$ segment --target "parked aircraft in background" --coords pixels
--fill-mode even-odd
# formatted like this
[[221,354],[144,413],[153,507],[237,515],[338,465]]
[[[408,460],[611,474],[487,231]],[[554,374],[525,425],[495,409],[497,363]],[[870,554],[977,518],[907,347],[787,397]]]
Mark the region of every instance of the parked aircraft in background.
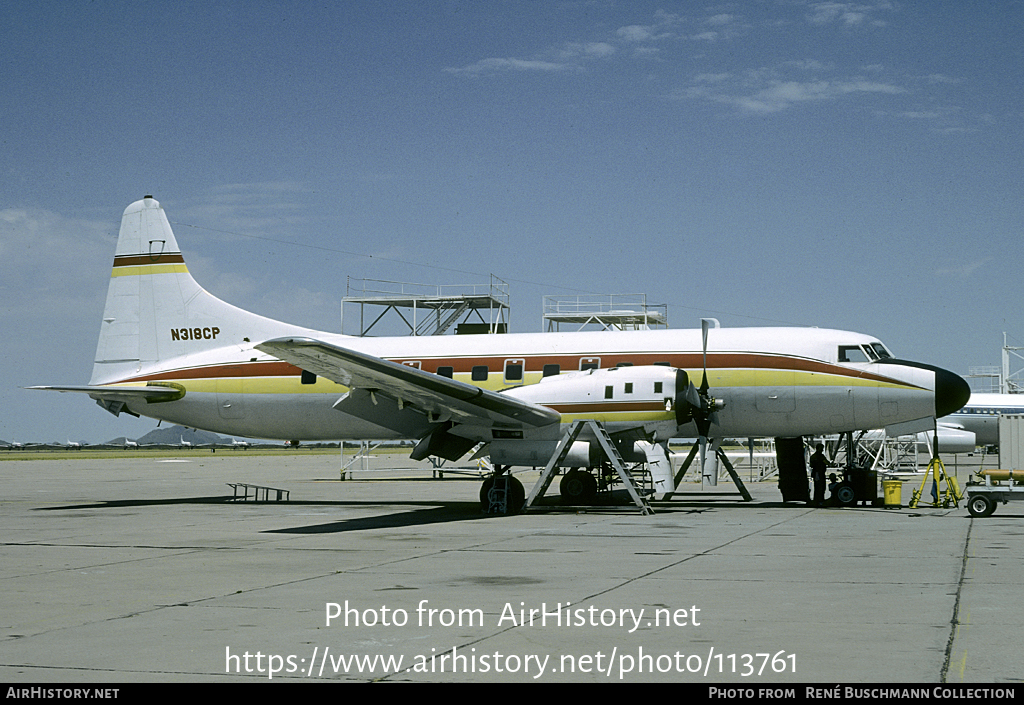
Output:
[[65,447],[70,450],[81,450],[83,446],[81,442],[71,441],[70,438],[67,442]]
[[193,448],[193,443],[189,441],[186,441],[181,435],[180,446],[189,449]]
[[[722,328],[707,320],[702,330],[672,330],[365,338],[323,332],[275,321],[229,305],[203,290],[190,276],[162,207],[149,195],[124,211],[90,385],[37,387],[88,394],[110,413],[141,415],[226,434],[287,440],[419,439],[410,457],[458,459],[483,442],[499,477],[510,474],[511,466],[544,466],[574,420],[598,421],[626,461],[648,461],[659,492],[675,490],[666,450],[669,438],[700,438],[702,448],[724,437],[797,437],[886,427],[908,433],[934,427],[935,419],[965,406],[969,385],[954,373],[929,365],[895,359],[879,339],[858,333],[812,328]],[[568,451],[561,467],[596,468],[604,461],[599,437],[583,434]],[[703,468],[707,477],[718,476],[716,466]]]
[[[943,453],[969,453],[974,451],[977,445],[975,433],[945,423],[949,417],[945,417],[937,423],[935,430],[919,432],[913,435],[919,452],[924,452],[930,455],[934,446],[934,439],[937,431],[939,440],[939,450]],[[873,430],[857,436],[859,440],[880,443],[886,439],[886,434],[880,430]]]
[[1024,394],[1008,394],[974,393],[963,407],[944,418],[943,423],[972,432],[976,435],[978,445],[999,445],[999,416],[1009,414],[1024,414]]
[[232,438],[231,443],[232,447],[237,448],[247,449],[250,447],[250,443],[244,440],[239,440]]

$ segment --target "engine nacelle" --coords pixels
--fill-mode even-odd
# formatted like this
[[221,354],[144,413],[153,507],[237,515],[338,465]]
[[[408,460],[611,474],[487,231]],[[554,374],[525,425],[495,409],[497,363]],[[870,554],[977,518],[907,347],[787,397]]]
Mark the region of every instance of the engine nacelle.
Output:
[[690,422],[692,408],[684,397],[690,381],[685,371],[665,366],[648,365],[589,370],[548,377],[536,384],[505,390],[504,394],[554,409],[561,414],[563,424],[579,419],[591,419],[605,423],[611,432],[627,427],[645,427],[649,430],[656,425],[665,428],[663,438],[674,436],[676,427]]

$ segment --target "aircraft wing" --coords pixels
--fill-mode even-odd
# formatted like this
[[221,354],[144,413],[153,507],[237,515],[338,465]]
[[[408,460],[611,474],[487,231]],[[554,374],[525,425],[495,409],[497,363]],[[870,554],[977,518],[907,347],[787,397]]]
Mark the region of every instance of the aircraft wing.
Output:
[[360,412],[378,406],[378,395],[397,401],[399,412],[411,407],[426,414],[431,425],[450,420],[456,423],[512,428],[537,427],[560,422],[560,414],[549,408],[476,387],[472,385],[311,338],[288,337],[270,340],[254,346],[259,350],[349,388],[349,392],[334,407],[361,416]]

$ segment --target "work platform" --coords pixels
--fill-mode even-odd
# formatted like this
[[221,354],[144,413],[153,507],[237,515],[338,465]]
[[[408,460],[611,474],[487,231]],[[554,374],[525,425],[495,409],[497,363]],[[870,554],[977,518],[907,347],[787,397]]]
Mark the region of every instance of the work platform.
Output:
[[[489,285],[431,285],[383,280],[347,278],[346,296],[342,300],[342,332],[344,332],[344,313],[346,303],[359,305],[359,336],[365,336],[392,311],[401,321],[409,336],[443,335],[458,322],[457,333],[503,333],[507,331],[510,312],[508,283],[492,275]],[[368,322],[368,315],[376,316]]]
[[602,296],[545,296],[543,302],[543,330],[550,332],[559,332],[563,323],[573,331],[583,330],[589,326],[607,330],[645,330],[655,328],[668,328],[667,304],[647,304],[646,294],[621,294]]

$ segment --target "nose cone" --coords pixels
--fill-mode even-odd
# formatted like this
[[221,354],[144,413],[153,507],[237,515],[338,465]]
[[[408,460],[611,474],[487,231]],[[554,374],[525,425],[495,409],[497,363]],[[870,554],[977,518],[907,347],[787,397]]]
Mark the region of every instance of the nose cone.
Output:
[[970,397],[970,388],[967,382],[957,374],[941,368],[926,364],[904,360],[892,359],[883,359],[878,364],[884,364],[916,368],[934,373],[935,387],[934,385],[935,413],[936,419],[957,411],[966,405]]
[[935,399],[936,417],[942,417],[957,411],[966,405],[971,395],[970,387],[966,381],[958,375],[949,371],[939,368],[935,368]]

